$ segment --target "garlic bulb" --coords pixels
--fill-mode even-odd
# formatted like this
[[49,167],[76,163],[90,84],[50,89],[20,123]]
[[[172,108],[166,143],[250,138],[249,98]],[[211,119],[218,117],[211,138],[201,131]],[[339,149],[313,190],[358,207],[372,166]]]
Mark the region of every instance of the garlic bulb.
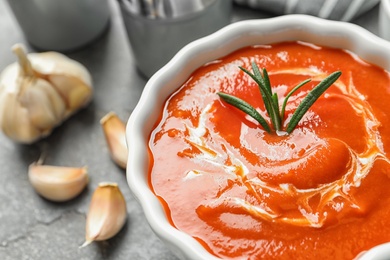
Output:
[[100,241],[108,239],[117,234],[122,228],[126,222],[127,214],[126,203],[125,199],[116,183],[108,183],[104,182],[99,184],[92,197],[86,221],[86,242],[80,247],[84,247],[94,241]]
[[116,164],[125,170],[126,168],[128,153],[127,145],[125,135],[126,127],[125,125],[114,112],[110,112],[100,120],[101,125],[103,129],[106,141],[107,142],[111,157]]
[[45,136],[49,135],[54,128],[79,109],[89,103],[92,96],[92,82],[90,74],[85,67],[76,61],[70,59],[60,53],[52,52],[26,54],[22,45],[16,44],[12,49],[18,58],[18,63],[14,63],[5,68],[0,75],[0,127],[6,136],[16,141],[29,144]]
[[76,168],[70,167],[66,167],[43,165],[35,163],[29,166],[28,174],[30,182],[34,188],[40,195],[49,200],[56,201],[60,202],[69,200],[75,197],[81,193],[87,185],[89,180],[86,167]]

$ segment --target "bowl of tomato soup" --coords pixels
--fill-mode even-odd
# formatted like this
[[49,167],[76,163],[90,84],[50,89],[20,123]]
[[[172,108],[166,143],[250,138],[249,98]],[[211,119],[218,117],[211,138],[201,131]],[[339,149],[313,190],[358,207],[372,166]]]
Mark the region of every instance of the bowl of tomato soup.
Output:
[[[128,122],[126,135],[129,146],[127,177],[130,188],[142,206],[147,220],[155,233],[180,259],[375,259],[386,254],[390,240],[390,160],[390,43],[353,24],[327,20],[303,15],[289,15],[269,19],[241,21],[230,25],[211,35],[191,43],[178,52],[174,58],[148,81],[140,99]],[[334,72],[339,73],[336,80],[322,93],[301,117],[293,130],[287,130],[294,120],[294,113],[316,87]],[[269,84],[271,97],[281,118],[278,129],[274,124],[258,82],[246,72],[253,70],[253,75],[260,73]],[[251,116],[220,97],[221,92],[238,97],[261,115],[270,127],[269,131]],[[306,83],[284,101],[292,89],[302,81]],[[261,70],[256,73],[253,64]]]

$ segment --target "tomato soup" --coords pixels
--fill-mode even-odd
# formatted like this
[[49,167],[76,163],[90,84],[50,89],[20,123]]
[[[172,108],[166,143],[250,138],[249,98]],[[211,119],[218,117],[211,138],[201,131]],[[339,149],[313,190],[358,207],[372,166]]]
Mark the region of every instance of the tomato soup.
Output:
[[[390,241],[390,170],[388,155],[390,147],[390,78],[389,73],[374,65],[368,63],[348,51],[319,46],[302,42],[286,42],[277,44],[246,47],[205,65],[195,71],[191,76],[166,102],[149,142],[151,159],[149,176],[150,186],[163,205],[173,226],[197,239],[211,253],[220,258],[235,259],[353,259],[363,252],[379,244]],[[254,120],[241,111],[223,101],[216,93],[220,91],[234,95],[248,102],[269,122],[258,86],[239,66],[251,70],[252,61],[268,71],[273,91],[279,94],[281,104],[288,91],[307,78],[312,80],[291,96],[287,104],[284,122],[285,128],[295,109],[310,90],[330,73],[340,70],[342,75],[314,104],[304,116],[295,129],[288,135],[269,134]]]

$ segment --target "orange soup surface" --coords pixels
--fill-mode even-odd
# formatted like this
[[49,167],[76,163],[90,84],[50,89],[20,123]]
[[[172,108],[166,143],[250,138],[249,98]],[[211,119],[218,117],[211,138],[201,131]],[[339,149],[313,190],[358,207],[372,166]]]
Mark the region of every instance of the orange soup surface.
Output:
[[[149,181],[151,187],[164,206],[172,225],[199,240],[209,252],[221,258],[237,259],[353,259],[374,246],[390,241],[390,168],[388,154],[390,147],[390,78],[389,73],[347,51],[318,46],[301,42],[285,42],[277,44],[254,46],[241,49],[225,57],[202,66],[166,101],[160,119],[150,137],[149,147],[151,156]],[[284,122],[285,128],[299,103],[309,91],[330,73],[340,70],[343,74],[314,104],[304,116],[294,131],[288,135],[268,133],[254,120],[241,111],[223,101],[216,93],[220,91],[239,97],[250,104],[269,121],[257,84],[238,67],[242,66],[250,71],[253,60],[260,68],[267,68],[273,91],[278,93],[280,105],[289,90],[307,78],[312,80],[291,96],[287,104]]]

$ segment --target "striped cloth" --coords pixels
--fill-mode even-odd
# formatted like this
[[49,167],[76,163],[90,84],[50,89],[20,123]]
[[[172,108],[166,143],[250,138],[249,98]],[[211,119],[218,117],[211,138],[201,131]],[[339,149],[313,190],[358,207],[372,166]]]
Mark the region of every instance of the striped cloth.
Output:
[[381,0],[233,0],[240,5],[246,5],[255,9],[259,9],[280,15],[283,14],[293,14],[293,13],[314,15],[322,18],[334,20],[350,21],[375,6]]

